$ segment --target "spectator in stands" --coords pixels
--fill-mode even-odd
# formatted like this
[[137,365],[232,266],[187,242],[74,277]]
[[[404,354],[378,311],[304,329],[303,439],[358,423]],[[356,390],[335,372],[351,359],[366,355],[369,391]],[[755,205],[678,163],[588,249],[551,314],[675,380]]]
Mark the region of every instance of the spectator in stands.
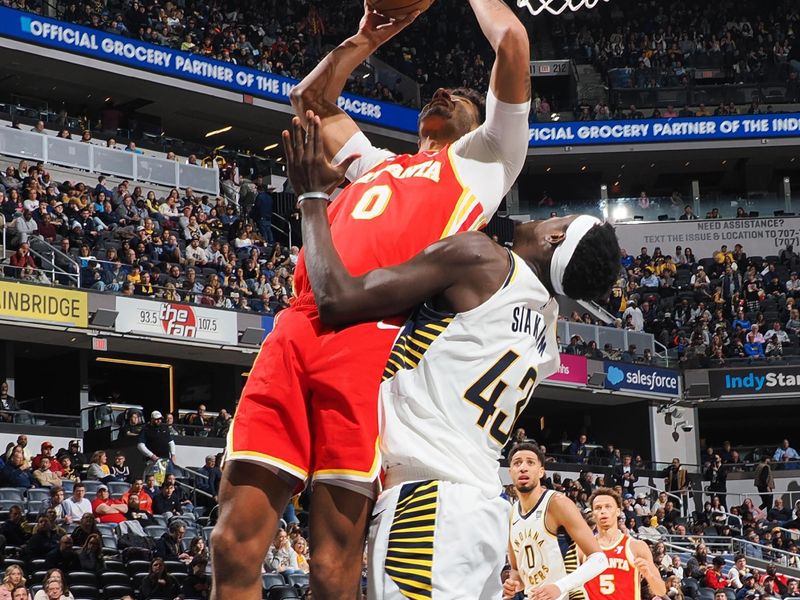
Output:
[[174,494],[181,506],[183,512],[191,512],[194,508],[190,499],[181,486],[180,486],[174,473],[167,473],[164,480],[164,484],[169,484],[174,486]]
[[144,491],[153,499],[159,494],[160,490],[156,483],[155,476],[150,474],[145,477],[145,482],[143,488]]
[[792,518],[792,513],[790,509],[784,506],[783,498],[777,497],[772,508],[771,507],[767,514],[767,519],[772,522],[782,524],[788,521]]
[[35,487],[35,481],[31,474],[30,469],[25,467],[22,450],[17,448],[12,452],[11,456],[0,471],[0,486],[30,488]]
[[50,459],[50,469],[56,473],[61,473],[63,470],[60,463],[53,455],[53,449],[54,447],[52,443],[48,441],[44,441],[41,445],[41,449],[40,453],[32,459],[32,463],[33,468],[38,468],[41,460],[46,457]]
[[168,517],[177,514],[181,514],[182,510],[180,499],[175,493],[175,485],[165,482],[161,487],[160,493],[153,498],[153,513],[159,515],[164,515]]
[[125,520],[125,515],[128,509],[127,504],[111,498],[107,485],[101,484],[98,488],[96,497],[92,504],[94,515],[101,523],[119,523]]
[[163,421],[163,416],[160,411],[156,410],[151,413],[150,422],[144,427],[140,436],[138,446],[139,451],[146,457],[149,462],[148,466],[161,458],[169,459],[167,470],[168,473],[173,471],[176,454],[175,443],[167,425]]
[[62,535],[57,546],[50,550],[45,558],[45,564],[48,569],[55,568],[68,572],[81,570],[80,560],[77,553],[73,550],[73,539],[68,535]]
[[163,558],[155,558],[152,562],[148,575],[142,579],[139,596],[140,600],[148,600],[158,598],[174,598],[180,594],[180,586],[175,578],[168,573]]
[[791,447],[788,439],[783,439],[781,447],[777,448],[772,459],[779,465],[775,466],[779,469],[797,469],[800,465],[797,461],[800,461],[800,455],[795,449]]
[[580,434],[576,440],[571,443],[568,449],[568,453],[571,457],[573,461],[579,464],[585,464],[588,459],[589,452],[586,446],[588,438],[585,434]]
[[727,479],[727,469],[723,466],[722,459],[719,455],[714,455],[713,459],[704,472],[704,479],[709,482],[708,491],[711,494],[724,494],[728,491],[726,485]]
[[206,569],[209,562],[207,558],[194,558],[189,565],[190,574],[184,581],[182,587],[183,596],[190,598],[198,598],[207,599],[211,588],[211,579],[209,575],[206,575]]
[[200,480],[197,484],[198,489],[212,495],[210,501],[214,506],[218,501],[219,486],[221,478],[221,472],[216,463],[216,458],[213,454],[205,457],[205,464],[199,471],[206,478]]
[[135,478],[132,483],[129,489],[121,496],[121,500],[127,504],[129,499],[132,496],[136,496],[139,500],[139,510],[151,513],[153,512],[152,499],[148,493],[143,488],[143,480],[140,478]]
[[33,257],[30,253],[30,249],[27,241],[23,241],[15,253],[11,257],[9,260],[10,269],[9,270],[8,275],[15,278],[21,278],[23,269],[36,269],[36,264]]
[[95,534],[99,534],[99,530],[97,526],[97,521],[93,513],[90,512],[83,515],[78,522],[78,526],[72,531],[71,535],[73,539],[74,546],[80,547],[83,546],[90,535]]
[[199,559],[203,559],[210,560],[210,552],[203,538],[199,536],[195,536],[191,541],[189,546],[188,553],[192,560]]
[[704,578],[706,586],[716,590],[724,590],[724,588],[728,587],[728,579],[723,575],[722,570],[725,564],[724,558],[717,556],[712,559],[712,568],[706,569]]
[[181,544],[186,532],[186,523],[181,519],[174,519],[169,525],[168,530],[164,532],[156,543],[155,551],[155,555],[166,561],[182,561],[187,563],[191,561],[192,557],[187,553],[182,551]]
[[222,408],[214,420],[213,435],[215,437],[226,438],[231,424],[233,416],[224,408]]
[[13,412],[19,410],[18,404],[15,398],[9,394],[9,384],[4,380],[0,385],[0,420],[7,422],[13,422]]
[[267,572],[271,572],[289,575],[296,574],[303,574],[299,567],[296,553],[292,548],[287,533],[283,528],[279,528],[274,540],[267,553],[264,563],[264,567]]
[[[7,567],[5,570],[2,583],[0,586],[0,600],[13,600],[13,596],[12,593],[16,588],[25,586],[26,582],[22,568],[18,565],[14,564]],[[25,600],[28,598],[26,593]]]
[[24,546],[25,554],[29,560],[45,558],[52,549],[58,547],[59,539],[53,530],[51,522],[46,516],[42,515],[37,520],[36,527],[33,534]]
[[27,540],[27,536],[22,528],[24,520],[22,510],[19,505],[12,505],[9,510],[8,518],[0,526],[0,533],[5,539],[5,543],[10,546],[15,546],[20,547],[24,546]]
[[696,220],[697,216],[694,214],[693,207],[687,204],[684,208],[683,214],[679,218],[679,220]]
[[60,486],[61,480],[57,474],[50,469],[50,458],[44,455],[39,462],[39,467],[33,471],[33,476],[37,483],[41,487],[47,487]]
[[126,457],[122,451],[117,451],[115,455],[115,460],[110,469],[110,473],[114,481],[126,482],[129,481],[131,476],[129,467],[126,464]]
[[144,426],[141,415],[138,411],[131,411],[126,422],[120,430],[120,435],[124,437],[139,437]]
[[93,453],[86,475],[86,480],[98,480],[107,483],[113,479],[107,462],[107,453],[101,449]]
[[[688,490],[689,483],[687,470],[681,466],[679,458],[674,458],[671,463],[662,473],[665,483],[665,491],[682,497]],[[681,505],[676,499],[676,503],[679,507]]]
[[203,437],[207,437],[209,435],[211,422],[211,418],[206,415],[206,408],[204,404],[200,404],[196,412],[188,415],[186,422],[191,427],[186,430],[187,435],[191,435]]
[[615,466],[613,472],[612,477],[614,485],[619,485],[622,489],[623,495],[633,495],[636,482],[638,481],[638,477],[635,472],[632,462],[632,456],[629,454],[625,454],[622,459],[622,464]]
[[136,495],[130,495],[127,500],[128,507],[127,520],[130,521],[136,521],[144,527],[158,524],[151,512],[140,509],[140,498]]
[[102,551],[103,549],[102,537],[98,534],[92,534],[87,539],[77,554],[80,564],[80,569],[84,571],[94,572],[99,575],[105,568],[105,562]]
[[774,481],[770,464],[770,457],[766,456],[761,458],[759,465],[756,468],[754,476],[754,483],[761,497],[762,502],[759,509],[767,509],[771,506],[772,490],[774,490]]
[[86,491],[83,483],[74,483],[72,496],[64,500],[61,507],[65,522],[70,523],[80,521],[85,514],[92,514],[92,508],[91,503],[85,496]]
[[273,198],[269,193],[275,189],[268,185],[262,184],[259,188],[258,194],[256,196],[253,208],[253,217],[256,221],[259,231],[261,235],[267,243],[272,244],[274,241],[272,230]]

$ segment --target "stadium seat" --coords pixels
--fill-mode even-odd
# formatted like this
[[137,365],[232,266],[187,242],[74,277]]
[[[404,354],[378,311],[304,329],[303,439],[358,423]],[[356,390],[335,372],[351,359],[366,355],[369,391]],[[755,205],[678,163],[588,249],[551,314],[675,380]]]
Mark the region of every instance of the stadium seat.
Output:
[[127,585],[110,585],[103,588],[102,593],[106,600],[118,600],[127,595],[134,596],[134,592],[133,588]]
[[184,583],[189,574],[185,571],[180,572],[169,569],[168,571],[177,581],[182,587]]
[[163,515],[153,515],[154,520],[160,525],[166,527],[168,525],[166,517]]
[[29,571],[45,571],[47,568],[46,559],[34,559],[29,562]]
[[211,535],[213,530],[213,526],[205,526],[207,527],[203,527],[202,531],[203,533],[203,537],[208,541],[212,540],[211,539]]
[[2,487],[0,490],[0,500],[7,501],[11,501],[12,503],[25,504],[25,498],[24,494],[26,490],[24,488],[8,487]]
[[3,567],[4,569],[10,566],[15,565],[20,566],[25,572],[26,568],[26,564],[24,560],[17,559],[11,558],[6,558],[3,562]]
[[44,501],[49,502],[50,494],[49,489],[37,488],[33,488],[26,491],[26,496],[29,503],[32,501]]
[[123,482],[110,482],[108,485],[109,491],[112,497],[117,498],[121,497],[130,487],[129,483]]
[[140,573],[148,573],[150,568],[150,562],[141,560],[133,560],[128,563],[127,568],[128,573],[133,576]]
[[30,576],[30,580],[32,584],[39,584],[43,583],[45,578],[47,574],[47,570],[39,570],[34,572]]
[[83,482],[86,490],[86,496],[93,499],[97,492],[98,487],[101,485],[101,481],[92,480],[88,480]]
[[697,600],[713,600],[714,596],[714,590],[710,588],[702,587],[703,588],[698,587],[697,597],[696,595]]
[[126,573],[125,569],[124,564],[121,560],[111,559],[105,559],[105,572],[116,573]]
[[103,552],[115,553],[118,551],[117,538],[113,534],[109,535],[102,535],[103,547]]
[[74,483],[72,480],[68,480],[62,479],[62,483],[61,484],[66,496],[67,496],[71,495],[74,489]]
[[[100,586],[104,589],[110,586],[126,586],[130,585],[130,578],[127,573],[121,572],[111,572],[105,571],[100,574]],[[106,569],[109,569],[108,561],[106,561]]]
[[67,581],[71,588],[73,585],[83,585],[95,587],[97,586],[97,574],[92,572],[84,571],[73,571],[66,574]]
[[147,526],[144,529],[148,536],[154,539],[159,539],[163,534],[167,532],[167,528],[157,525],[153,525]]
[[134,573],[131,577],[134,589],[139,590],[141,587],[142,581],[148,574],[148,572],[140,572],[138,573]]
[[69,588],[71,593],[76,600],[81,599],[99,599],[100,595],[98,588],[90,585],[71,585],[70,583]]
[[309,575],[305,574],[293,574],[289,575],[282,575],[286,581],[286,583],[293,586],[297,589],[301,589],[310,586]]
[[286,585],[286,581],[284,580],[283,576],[277,573],[266,573],[262,575],[262,586],[264,590],[268,590],[277,585],[278,586]]
[[293,587],[289,585],[275,585],[268,590],[263,597],[267,600],[277,600],[300,599],[297,590]]
[[693,578],[687,577],[682,580],[681,584],[682,590],[685,596],[691,598],[697,599],[699,587],[698,582]]
[[170,574],[181,573],[188,573],[188,568],[186,564],[180,561],[175,561],[167,560],[165,562],[165,566]]

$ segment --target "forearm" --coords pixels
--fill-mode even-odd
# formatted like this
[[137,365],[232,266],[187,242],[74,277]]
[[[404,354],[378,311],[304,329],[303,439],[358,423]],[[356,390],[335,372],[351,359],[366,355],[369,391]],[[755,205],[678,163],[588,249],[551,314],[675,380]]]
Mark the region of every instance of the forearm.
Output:
[[653,568],[649,568],[644,571],[643,575],[648,585],[650,592],[650,596],[666,596],[666,585],[658,569],[653,566]]
[[320,63],[294,88],[291,94],[291,100],[296,113],[301,119],[305,119],[305,110],[312,110],[321,117],[329,116],[333,111],[338,110],[337,100],[343,90],[348,78],[358,65],[368,58],[377,47],[367,36],[362,33],[358,33],[344,41],[336,48],[326,55]]
[[[477,19],[482,32],[493,49],[497,53],[503,44],[512,40],[520,42],[523,35],[526,48],[528,47],[527,35],[521,22],[508,6],[501,0],[468,0]],[[529,67],[526,62],[525,66],[526,72]],[[516,34],[509,37],[509,33]]]
[[592,579],[596,577],[608,568],[608,560],[606,556],[603,552],[595,552],[587,557],[586,561],[582,564],[574,571],[555,582],[555,584],[563,594],[567,593],[579,588]]

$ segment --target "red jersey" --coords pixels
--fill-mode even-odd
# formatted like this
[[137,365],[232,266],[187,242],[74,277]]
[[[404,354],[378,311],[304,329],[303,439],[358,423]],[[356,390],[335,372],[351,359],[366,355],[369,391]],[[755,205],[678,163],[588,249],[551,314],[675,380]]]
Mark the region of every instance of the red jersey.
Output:
[[624,533],[617,543],[610,547],[600,547],[608,559],[609,566],[602,574],[586,583],[584,587],[589,600],[640,600],[640,572],[635,566],[633,553],[630,547],[630,537]]
[[[350,274],[356,277],[377,268],[400,264],[410,259],[434,242],[459,232],[478,229],[486,225],[483,207],[476,196],[462,184],[453,166],[452,147],[448,146],[438,151],[393,156],[378,164],[344,189],[329,207],[332,240]],[[295,292],[299,305],[313,303],[313,295],[304,262],[304,250],[300,251],[294,277]]]

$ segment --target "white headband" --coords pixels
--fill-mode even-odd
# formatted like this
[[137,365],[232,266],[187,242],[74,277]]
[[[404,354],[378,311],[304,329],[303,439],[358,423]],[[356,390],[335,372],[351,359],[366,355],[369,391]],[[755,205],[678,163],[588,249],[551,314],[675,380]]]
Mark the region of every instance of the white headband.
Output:
[[561,244],[556,247],[551,260],[550,272],[551,282],[555,295],[564,295],[563,284],[563,277],[568,265],[570,262],[579,243],[590,229],[602,222],[598,218],[586,215],[581,215],[574,220],[568,227],[565,234],[565,238]]

